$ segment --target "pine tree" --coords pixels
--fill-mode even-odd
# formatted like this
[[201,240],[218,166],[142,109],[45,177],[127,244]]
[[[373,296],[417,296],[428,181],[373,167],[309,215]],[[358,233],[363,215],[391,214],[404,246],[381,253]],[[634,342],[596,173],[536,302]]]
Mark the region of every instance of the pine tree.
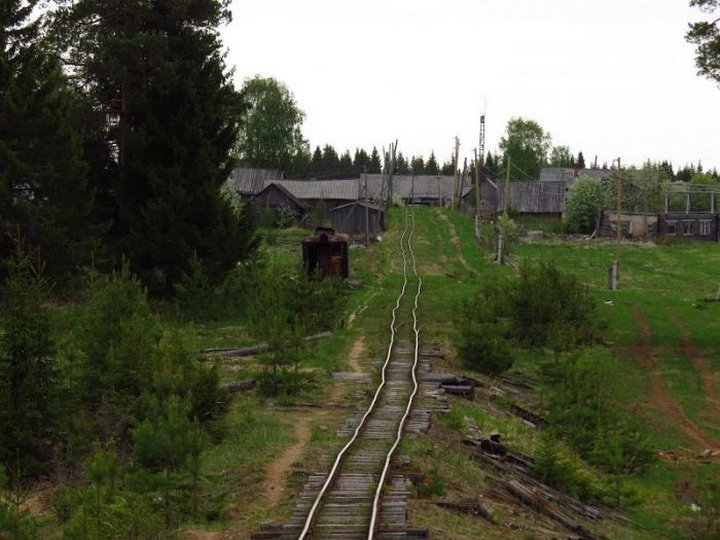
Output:
[[49,53],[39,34],[39,22],[26,23],[36,2],[6,1],[0,15],[0,268],[14,250],[12,238],[18,230],[28,245],[38,249],[45,266],[47,277],[61,282],[70,278],[78,266],[88,264],[99,246],[102,227],[92,223],[94,193],[88,184],[88,166],[83,157],[83,142],[76,126],[80,104],[74,99],[57,58]]
[[396,159],[396,174],[401,175],[406,175],[411,173],[410,165],[407,160],[401,152],[399,152]]
[[320,175],[323,171],[323,160],[321,147],[317,146],[312,155],[308,171],[308,174],[313,177]]
[[336,176],[340,168],[340,160],[336,151],[332,145],[326,144],[323,149],[322,156],[322,164],[323,176],[329,177],[330,176]]
[[438,165],[437,160],[435,156],[434,151],[431,151],[430,157],[428,159],[425,165],[425,173],[429,175],[436,175],[440,174],[440,169]]
[[356,149],[353,161],[353,167],[355,174],[361,174],[365,172],[369,166],[369,158],[367,152],[363,149]]
[[579,169],[584,169],[586,168],[585,161],[582,151],[581,150],[578,154],[576,162],[576,167]]
[[340,157],[339,166],[339,172],[343,175],[349,175],[353,173],[353,162],[349,151],[347,151]]
[[373,147],[372,153],[370,155],[368,166],[368,173],[378,174],[382,172],[382,165],[380,156],[378,151],[376,147]]
[[417,175],[421,175],[425,174],[426,169],[424,160],[422,156],[414,156],[411,160],[410,166],[413,174]]
[[53,402],[58,395],[58,388],[54,357],[54,346],[50,331],[50,316],[43,304],[47,297],[47,284],[41,274],[41,266],[26,253],[22,240],[18,239],[15,253],[9,263],[9,273],[6,280],[7,302],[0,323],[0,423],[0,464],[13,468],[19,466],[23,473],[32,475],[41,472],[50,455],[52,446]]
[[106,113],[104,138],[111,151],[112,167],[108,170],[114,198],[115,216],[110,238],[117,257],[125,253],[133,270],[152,291],[170,295],[195,253],[214,282],[218,281],[241,259],[249,256],[257,245],[249,213],[237,210],[220,192],[234,164],[231,151],[236,140],[242,104],[228,78],[216,26],[229,19],[226,1],[159,0],[149,3],[138,0],[80,0],[58,12],[56,30],[67,44],[66,54],[77,66],[77,77],[95,106]]

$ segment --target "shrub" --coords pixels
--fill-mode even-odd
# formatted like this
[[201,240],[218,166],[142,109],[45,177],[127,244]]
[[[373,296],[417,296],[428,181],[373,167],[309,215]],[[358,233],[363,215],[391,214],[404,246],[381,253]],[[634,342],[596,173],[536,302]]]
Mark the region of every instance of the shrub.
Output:
[[592,233],[595,229],[599,212],[606,206],[605,189],[600,180],[585,176],[580,176],[571,187],[567,194],[565,202],[565,209],[563,215],[563,227],[566,232],[588,234]]
[[521,266],[519,279],[509,291],[509,312],[512,336],[521,345],[533,347],[551,346],[556,352],[598,341],[601,336],[602,323],[599,318],[595,305],[586,288],[574,277],[561,271],[552,263],[542,263],[536,266]]
[[640,428],[631,417],[623,412],[627,407],[617,393],[622,375],[615,360],[603,351],[590,350],[560,365],[556,372],[556,380],[552,382],[554,392],[549,392],[548,413],[547,417],[550,423],[558,428],[558,434],[583,458],[612,474],[624,474],[641,472],[654,462],[656,458]]
[[463,362],[464,367],[481,372],[488,375],[495,376],[512,367],[513,361],[512,347],[505,338],[501,336],[496,328],[489,324],[476,324],[464,328],[461,334],[460,343],[458,350],[459,355]]
[[[489,351],[500,351],[501,343],[495,337],[503,337],[519,345],[529,347],[551,347],[557,352],[600,340],[603,322],[599,319],[594,302],[583,285],[575,278],[558,270],[551,262],[534,266],[521,266],[519,279],[492,280],[484,283],[471,300],[463,305],[460,311],[461,348],[471,354],[471,339],[477,339],[479,343],[485,344]],[[477,329],[478,325],[487,325],[486,330]]]
[[444,482],[440,476],[436,468],[430,470],[428,474],[423,475],[421,481],[417,483],[415,487],[419,498],[444,497],[447,493],[447,488]]

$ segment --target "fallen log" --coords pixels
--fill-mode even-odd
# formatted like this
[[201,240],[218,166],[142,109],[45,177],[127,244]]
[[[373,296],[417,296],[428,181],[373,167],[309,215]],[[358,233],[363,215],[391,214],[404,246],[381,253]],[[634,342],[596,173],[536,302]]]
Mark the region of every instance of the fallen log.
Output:
[[[268,344],[263,343],[257,345],[238,348],[213,348],[201,350],[201,353],[212,356],[235,357],[244,357],[271,351],[275,349]],[[308,342],[331,337],[333,333],[326,331],[303,338],[303,341]],[[290,342],[280,347],[280,349],[288,348],[292,346]]]
[[541,497],[525,487],[515,480],[511,480],[507,482],[499,479],[493,479],[524,504],[544,514],[562,525],[567,529],[589,540],[597,539],[598,537],[586,528],[563,513]]
[[439,507],[449,509],[459,513],[472,515],[481,517],[492,524],[496,524],[496,522],[486,508],[478,501],[453,502],[451,501],[433,501],[434,504]]
[[475,390],[474,386],[463,385],[459,385],[441,384],[441,388],[444,389],[447,394],[458,395],[464,397],[469,400],[473,401],[475,397]]

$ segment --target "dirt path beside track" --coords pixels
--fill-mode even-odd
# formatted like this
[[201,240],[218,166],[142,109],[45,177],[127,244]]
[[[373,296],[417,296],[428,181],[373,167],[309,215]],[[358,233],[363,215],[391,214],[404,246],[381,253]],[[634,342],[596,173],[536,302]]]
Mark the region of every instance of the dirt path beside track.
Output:
[[648,405],[662,414],[671,422],[678,427],[683,434],[698,448],[702,450],[708,449],[715,450],[720,450],[720,443],[704,432],[686,416],[677,402],[667,391],[658,366],[655,360],[653,351],[650,345],[651,329],[645,315],[637,305],[631,304],[629,306],[641,331],[637,344],[631,347],[630,351],[634,359],[649,371],[651,390]]

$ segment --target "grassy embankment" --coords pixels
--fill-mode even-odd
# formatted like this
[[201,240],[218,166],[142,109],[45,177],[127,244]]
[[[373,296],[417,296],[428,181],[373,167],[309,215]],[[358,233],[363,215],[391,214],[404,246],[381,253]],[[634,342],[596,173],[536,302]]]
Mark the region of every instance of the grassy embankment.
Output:
[[[203,455],[204,476],[225,499],[226,512],[213,527],[243,537],[263,520],[287,518],[306,472],[341,442],[334,435],[335,429],[350,412],[353,401],[345,398],[353,389],[352,384],[332,382],[329,371],[350,369],[347,358],[354,348],[360,369],[372,372],[386,345],[388,315],[401,280],[395,251],[402,223],[403,209],[392,210],[384,241],[369,248],[351,251],[351,272],[363,285],[351,293],[343,328],[313,347],[301,367],[313,373],[316,384],[294,400],[269,401],[252,392],[236,395],[228,419],[228,433],[223,442]],[[641,340],[642,328],[637,319],[637,310],[644,314],[650,329],[647,340],[668,396],[677,402],[688,420],[711,437],[720,438],[716,416],[708,412],[708,372],[714,389],[718,391],[717,342],[720,304],[709,304],[700,310],[698,300],[715,294],[720,253],[715,244],[687,244],[671,246],[630,245],[623,247],[621,288],[616,293],[606,290],[607,267],[614,256],[613,243],[547,241],[515,246],[515,255],[525,264],[548,257],[588,285],[609,325],[606,338],[609,350],[622,359],[626,374],[621,392],[645,422],[646,432],[658,450],[693,448],[693,443],[652,405],[652,372],[633,357],[633,347]],[[452,316],[460,303],[492,275],[511,275],[513,270],[497,267],[474,240],[472,221],[451,211],[418,208],[415,247],[425,285],[420,307],[424,343],[440,343],[448,353],[446,360],[433,366],[436,371],[464,371],[455,364],[452,345],[458,332]],[[489,414],[482,402],[473,403],[452,399],[452,413],[438,419],[429,435],[405,443],[404,449],[413,459],[413,467],[433,472],[451,499],[476,496],[489,488],[484,470],[469,460],[460,442],[464,431],[464,418],[471,418],[485,431],[499,431],[509,446],[532,455],[537,445],[537,433],[518,420]],[[686,537],[690,500],[700,479],[720,476],[720,467],[682,458],[678,463],[661,461],[645,476],[624,479],[638,492],[639,504],[628,511],[646,530],[623,528],[612,524],[600,529],[609,537]],[[477,518],[458,516],[419,499],[410,507],[413,524],[429,526],[438,538],[523,537],[521,532],[488,525]],[[243,319],[200,324],[173,324],[197,349],[245,345],[254,342]],[[301,231],[292,229],[278,233],[267,249],[290,270],[299,263]],[[243,379],[257,369],[254,358],[218,362],[224,381]],[[266,490],[271,471],[288,455],[297,458],[279,474],[281,495],[271,498]],[[519,351],[518,368],[532,373],[545,356],[541,351]],[[511,505],[490,503],[490,508],[498,522],[517,517]],[[693,351],[681,344],[683,334],[677,318],[691,331]],[[702,375],[691,352],[708,370]],[[533,222],[528,228],[541,228],[544,222]]]

